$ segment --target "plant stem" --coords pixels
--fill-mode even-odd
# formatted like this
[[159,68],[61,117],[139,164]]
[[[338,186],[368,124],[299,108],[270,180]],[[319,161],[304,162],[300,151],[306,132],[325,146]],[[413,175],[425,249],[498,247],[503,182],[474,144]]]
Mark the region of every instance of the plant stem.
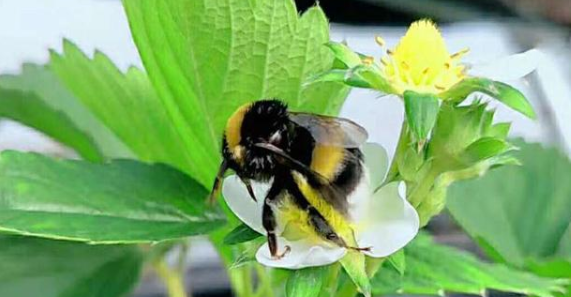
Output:
[[258,264],[254,264],[257,274],[259,283],[256,291],[256,295],[254,296],[265,297],[273,297],[274,294],[272,288],[271,278],[268,277],[268,273],[265,269],[265,268]]
[[192,297],[187,293],[184,285],[183,276],[179,271],[169,268],[164,260],[161,260],[154,263],[154,267],[159,277],[161,278],[167,289],[169,297]]
[[415,188],[413,188],[407,198],[412,205],[418,210],[418,207],[426,197],[428,195],[434,184],[436,179],[440,173],[436,166],[432,166],[426,174],[422,178]]

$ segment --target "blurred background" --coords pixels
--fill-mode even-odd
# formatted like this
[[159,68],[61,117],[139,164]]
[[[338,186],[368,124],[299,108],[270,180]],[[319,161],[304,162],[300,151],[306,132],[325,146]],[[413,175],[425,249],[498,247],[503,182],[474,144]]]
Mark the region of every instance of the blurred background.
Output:
[[[571,143],[571,0],[353,0],[349,1],[321,0],[320,4],[331,21],[331,38],[336,41],[345,40],[354,50],[377,57],[383,54],[373,39],[377,35],[383,36],[389,47],[395,46],[409,23],[420,18],[431,18],[440,25],[451,53],[467,47],[472,49],[464,61],[469,64],[496,67],[503,57],[535,48],[544,53],[534,61],[537,70],[524,78],[505,81],[520,89],[527,95],[538,114],[538,120],[532,121],[503,107],[498,109],[498,121],[513,121],[512,136],[557,146],[569,154]],[[119,0],[0,0],[0,74],[17,74],[23,62],[47,63],[49,47],[60,52],[62,38],[71,39],[86,52],[90,53],[95,49],[103,50],[122,70],[131,65],[142,66],[136,49],[131,39],[127,22]],[[383,144],[393,154],[402,120],[402,103],[392,98],[379,98],[371,91],[353,90],[342,111],[342,116],[348,117],[363,125],[370,132],[371,140]],[[193,241],[189,261],[190,265],[187,284],[192,287],[196,296],[228,296],[229,288],[216,255],[207,242]],[[0,125],[0,150],[9,149],[40,152],[61,156],[73,156],[73,152],[58,145],[45,136],[11,121],[1,120]],[[474,243],[456,227],[448,215],[444,214],[432,222],[428,229],[441,241],[481,254]],[[148,274],[134,295],[140,297],[162,297],[163,288],[153,275]],[[315,1],[301,0],[297,2],[300,12],[314,5]]]

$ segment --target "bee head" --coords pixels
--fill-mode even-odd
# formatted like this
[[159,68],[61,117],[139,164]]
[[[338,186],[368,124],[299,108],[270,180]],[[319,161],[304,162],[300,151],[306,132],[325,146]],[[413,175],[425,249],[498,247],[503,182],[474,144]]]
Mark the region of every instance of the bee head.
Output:
[[289,120],[287,106],[279,100],[262,100],[242,106],[232,115],[228,121],[225,134],[223,152],[224,158],[229,161],[228,166],[235,171],[239,175],[244,178],[264,181],[270,179],[274,172],[277,164],[274,156],[266,151],[256,146],[256,144],[263,143],[271,144],[284,150],[287,151],[290,145],[288,134]]

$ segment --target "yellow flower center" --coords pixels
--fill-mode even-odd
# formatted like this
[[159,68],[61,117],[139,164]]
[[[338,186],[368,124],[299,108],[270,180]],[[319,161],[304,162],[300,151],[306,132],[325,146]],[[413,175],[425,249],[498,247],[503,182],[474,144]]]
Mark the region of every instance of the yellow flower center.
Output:
[[[412,24],[405,35],[400,41],[394,50],[387,50],[388,55],[381,58],[382,69],[383,73],[398,94],[402,94],[407,90],[411,90],[422,93],[430,93],[437,94],[447,90],[465,77],[465,67],[460,64],[460,58],[469,51],[464,50],[452,55],[449,54],[444,40],[435,24],[431,21],[427,20],[420,20]],[[377,43],[382,44],[379,40],[381,38],[377,38]]]

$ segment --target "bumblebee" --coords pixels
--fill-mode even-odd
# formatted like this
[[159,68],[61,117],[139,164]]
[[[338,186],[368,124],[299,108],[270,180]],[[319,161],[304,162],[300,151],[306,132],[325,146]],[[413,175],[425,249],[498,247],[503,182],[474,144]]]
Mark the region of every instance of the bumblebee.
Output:
[[273,207],[286,197],[293,205],[306,213],[308,223],[319,237],[342,247],[358,250],[367,250],[367,248],[350,247],[347,243],[352,241],[345,240],[331,222],[334,216],[348,218],[348,197],[364,179],[363,154],[359,148],[366,140],[368,136],[366,130],[357,124],[347,119],[304,113],[291,112],[283,102],[271,99],[258,101],[244,105],[235,111],[228,121],[222,141],[222,160],[209,200],[213,201],[220,191],[221,181],[226,171],[231,168],[245,184],[252,199],[257,200],[252,189],[250,181],[270,182],[271,186],[264,198],[262,221],[266,231],[270,254],[275,258],[281,258],[289,249],[279,253],[277,249],[276,218]]

